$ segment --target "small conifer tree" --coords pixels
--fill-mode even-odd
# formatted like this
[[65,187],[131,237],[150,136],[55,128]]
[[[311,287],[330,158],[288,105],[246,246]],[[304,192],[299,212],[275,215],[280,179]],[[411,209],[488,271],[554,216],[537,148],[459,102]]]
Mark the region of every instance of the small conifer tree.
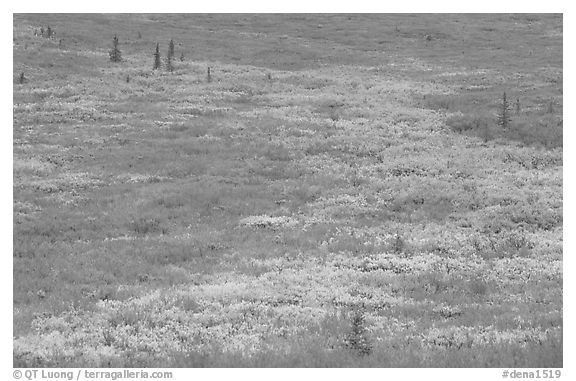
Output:
[[159,45],[157,42],[156,50],[154,54],[154,62],[153,69],[155,70],[160,68],[161,66],[161,62],[159,49]]
[[506,129],[511,121],[509,113],[509,108],[510,110],[509,104],[506,97],[506,93],[504,91],[503,95],[502,102],[499,109],[499,113],[497,119],[497,124],[503,128]]
[[173,72],[174,68],[172,62],[172,56],[170,55],[167,56],[166,65],[166,70],[169,72]]
[[113,39],[113,47],[110,51],[109,53],[110,59],[112,62],[121,62],[122,60],[121,53],[118,47],[119,41],[116,35],[115,35]]
[[365,324],[364,316],[362,311],[354,311],[352,318],[352,322],[351,332],[347,335],[346,342],[347,346],[351,349],[357,352],[358,355],[362,356],[370,354],[372,350],[372,346],[370,342]]
[[396,233],[395,235],[394,233],[393,239],[391,243],[391,248],[394,253],[397,254],[404,252],[406,246],[405,242],[400,234]]
[[172,57],[170,58],[174,57],[174,43],[172,39],[171,39],[169,43],[168,52],[167,56]]

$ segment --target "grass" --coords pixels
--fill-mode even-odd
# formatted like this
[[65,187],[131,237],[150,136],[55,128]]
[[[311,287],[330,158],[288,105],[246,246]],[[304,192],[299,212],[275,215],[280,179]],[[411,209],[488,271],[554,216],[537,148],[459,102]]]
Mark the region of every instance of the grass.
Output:
[[[562,229],[562,19],[560,15],[67,15],[15,14],[14,19],[14,79],[24,71],[26,82],[14,84],[13,165],[14,367],[131,367],[154,366],[195,367],[562,367]],[[512,101],[519,97],[523,106],[506,131],[496,125],[496,112],[503,90]],[[177,57],[173,72],[151,69],[156,41],[162,53],[173,37]],[[107,53],[114,33],[119,37],[123,62],[111,63]],[[33,29],[49,24],[65,42],[34,36]]]

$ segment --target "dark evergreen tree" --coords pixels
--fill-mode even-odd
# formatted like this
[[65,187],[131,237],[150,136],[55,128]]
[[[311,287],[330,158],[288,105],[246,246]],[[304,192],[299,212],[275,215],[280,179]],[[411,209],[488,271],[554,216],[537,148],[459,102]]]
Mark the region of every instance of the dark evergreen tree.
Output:
[[362,311],[355,311],[352,317],[352,323],[351,332],[347,335],[346,340],[347,346],[361,356],[368,355],[372,352],[372,346],[369,339],[367,329],[366,330],[364,315]]
[[170,55],[167,56],[166,65],[166,70],[169,72],[173,72],[174,68],[173,64],[172,63],[172,56]]
[[113,39],[113,47],[110,51],[109,53],[110,59],[112,62],[121,62],[122,60],[121,53],[118,47],[119,41],[116,35],[115,35]]
[[502,102],[500,106],[499,113],[497,119],[497,124],[503,128],[507,128],[511,120],[510,115],[510,109],[509,104],[506,97],[506,93],[504,91],[503,95]]
[[156,50],[154,54],[154,62],[153,69],[155,70],[160,68],[161,66],[161,62],[159,49],[159,45],[157,42]]
[[169,43],[168,52],[167,56],[173,58],[175,53],[174,52],[174,43],[172,39],[171,39]]

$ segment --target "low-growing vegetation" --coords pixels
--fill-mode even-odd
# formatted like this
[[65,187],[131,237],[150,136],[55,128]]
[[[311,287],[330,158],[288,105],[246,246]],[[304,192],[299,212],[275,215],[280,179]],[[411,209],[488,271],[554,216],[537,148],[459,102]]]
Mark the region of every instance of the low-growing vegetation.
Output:
[[[437,15],[66,15],[16,14],[14,19],[13,170],[13,298],[13,363],[15,367],[518,367],[546,368],[563,367],[562,16],[554,15],[445,15],[440,23]],[[39,38],[38,25],[48,25],[70,43],[61,50],[53,39]],[[170,41],[167,58],[161,58],[159,41]],[[497,122],[506,95],[506,125]],[[117,35],[110,51],[110,32]]]

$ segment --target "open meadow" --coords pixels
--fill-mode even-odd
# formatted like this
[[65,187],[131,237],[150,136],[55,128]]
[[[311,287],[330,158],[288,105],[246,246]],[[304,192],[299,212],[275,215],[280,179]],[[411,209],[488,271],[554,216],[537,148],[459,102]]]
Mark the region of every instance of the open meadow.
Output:
[[[378,14],[333,15],[15,14],[13,18],[13,299],[13,365],[21,367],[562,367],[563,293],[563,176],[563,15],[489,14],[448,15]],[[112,63],[109,54],[116,34],[122,61]],[[168,42],[174,40],[173,71],[167,69]],[[162,67],[153,71],[155,44],[159,43]],[[508,103],[506,124],[499,123],[505,91]],[[48,38],[37,33],[48,26],[57,34]]]

